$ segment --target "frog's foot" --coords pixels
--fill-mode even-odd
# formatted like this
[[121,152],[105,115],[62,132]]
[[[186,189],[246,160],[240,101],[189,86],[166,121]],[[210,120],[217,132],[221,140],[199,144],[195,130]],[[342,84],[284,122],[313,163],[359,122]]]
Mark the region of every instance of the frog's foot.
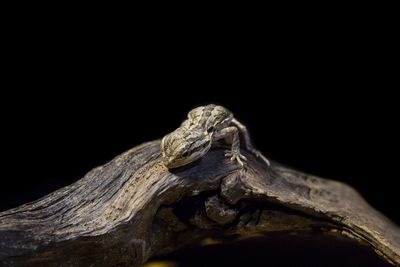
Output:
[[229,150],[231,151],[226,151],[225,156],[230,158],[231,161],[237,161],[242,168],[245,166],[245,163],[247,159],[245,156],[240,153],[240,150]]

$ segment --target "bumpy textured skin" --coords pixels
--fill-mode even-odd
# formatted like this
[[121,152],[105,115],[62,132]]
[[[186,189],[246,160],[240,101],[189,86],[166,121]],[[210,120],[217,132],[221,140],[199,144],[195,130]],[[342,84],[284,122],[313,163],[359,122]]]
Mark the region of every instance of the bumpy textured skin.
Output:
[[257,156],[262,158],[269,166],[269,161],[251,145],[250,139],[246,127],[237,121],[229,110],[221,106],[212,104],[211,105],[201,106],[190,111],[186,120],[174,131],[163,138],[161,143],[161,147],[163,155],[164,163],[168,168],[174,168],[183,166],[191,163],[203,157],[209,150],[214,142],[223,139],[232,144],[231,150],[226,152],[226,156],[230,157],[232,161],[237,161],[243,167],[247,158],[240,153],[240,141],[239,134],[242,135],[245,148]]

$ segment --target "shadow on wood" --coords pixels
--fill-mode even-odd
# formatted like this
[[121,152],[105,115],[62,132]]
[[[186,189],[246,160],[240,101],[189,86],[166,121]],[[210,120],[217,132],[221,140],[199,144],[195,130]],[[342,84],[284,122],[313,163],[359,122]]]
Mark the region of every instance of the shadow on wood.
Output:
[[149,261],[144,267],[158,266],[173,267],[219,267],[224,266],[237,267],[250,266],[254,267],[275,266],[294,266],[299,267],[303,266],[346,267],[362,266],[367,267],[385,266],[390,267],[392,265],[379,258],[373,250],[367,246],[362,246],[355,241],[349,239],[339,238],[317,232],[304,234],[305,233],[278,233],[270,233],[263,236],[232,242],[218,242],[218,239],[207,239],[192,246],[188,246],[164,256],[156,257]]
[[[365,202],[358,193],[345,184],[305,174],[272,162],[270,168],[247,152],[248,164],[246,169],[241,169],[224,156],[224,146],[218,144],[199,161],[171,172],[162,164],[160,156],[160,141],[153,141],[136,147],[115,158],[105,165],[95,168],[80,180],[37,201],[0,213],[0,264],[7,266],[50,266],[62,264],[66,266],[139,266],[151,257],[168,253],[207,237],[218,237],[222,240],[239,240],[261,235],[317,232],[332,236],[349,238],[376,251],[385,260],[393,264],[400,264],[400,229]],[[269,251],[264,251],[266,260]]]

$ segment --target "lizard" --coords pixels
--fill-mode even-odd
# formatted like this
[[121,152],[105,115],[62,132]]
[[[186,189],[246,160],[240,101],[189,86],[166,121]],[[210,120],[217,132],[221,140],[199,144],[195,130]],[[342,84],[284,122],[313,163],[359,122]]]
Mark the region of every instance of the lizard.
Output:
[[163,137],[161,142],[162,160],[165,166],[169,169],[180,167],[191,163],[203,157],[209,150],[216,141],[223,139],[231,143],[231,151],[226,151],[225,156],[230,158],[231,161],[236,161],[243,169],[247,159],[240,151],[240,139],[239,135],[243,136],[244,145],[245,149],[252,153],[259,158],[261,158],[269,167],[270,163],[265,156],[252,145],[248,131],[244,125],[234,118],[233,113],[224,107],[219,105],[210,104],[192,109],[179,128]]

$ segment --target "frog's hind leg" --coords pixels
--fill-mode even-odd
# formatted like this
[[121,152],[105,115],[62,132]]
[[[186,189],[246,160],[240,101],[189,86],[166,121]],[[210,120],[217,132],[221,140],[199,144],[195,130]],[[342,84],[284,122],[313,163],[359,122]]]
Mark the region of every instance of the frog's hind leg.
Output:
[[245,148],[257,157],[262,159],[268,166],[270,166],[270,162],[269,161],[260,151],[255,148],[254,147],[252,144],[249,133],[246,126],[245,126],[237,120],[236,119],[232,119],[231,123],[239,130],[244,140],[244,144]]

